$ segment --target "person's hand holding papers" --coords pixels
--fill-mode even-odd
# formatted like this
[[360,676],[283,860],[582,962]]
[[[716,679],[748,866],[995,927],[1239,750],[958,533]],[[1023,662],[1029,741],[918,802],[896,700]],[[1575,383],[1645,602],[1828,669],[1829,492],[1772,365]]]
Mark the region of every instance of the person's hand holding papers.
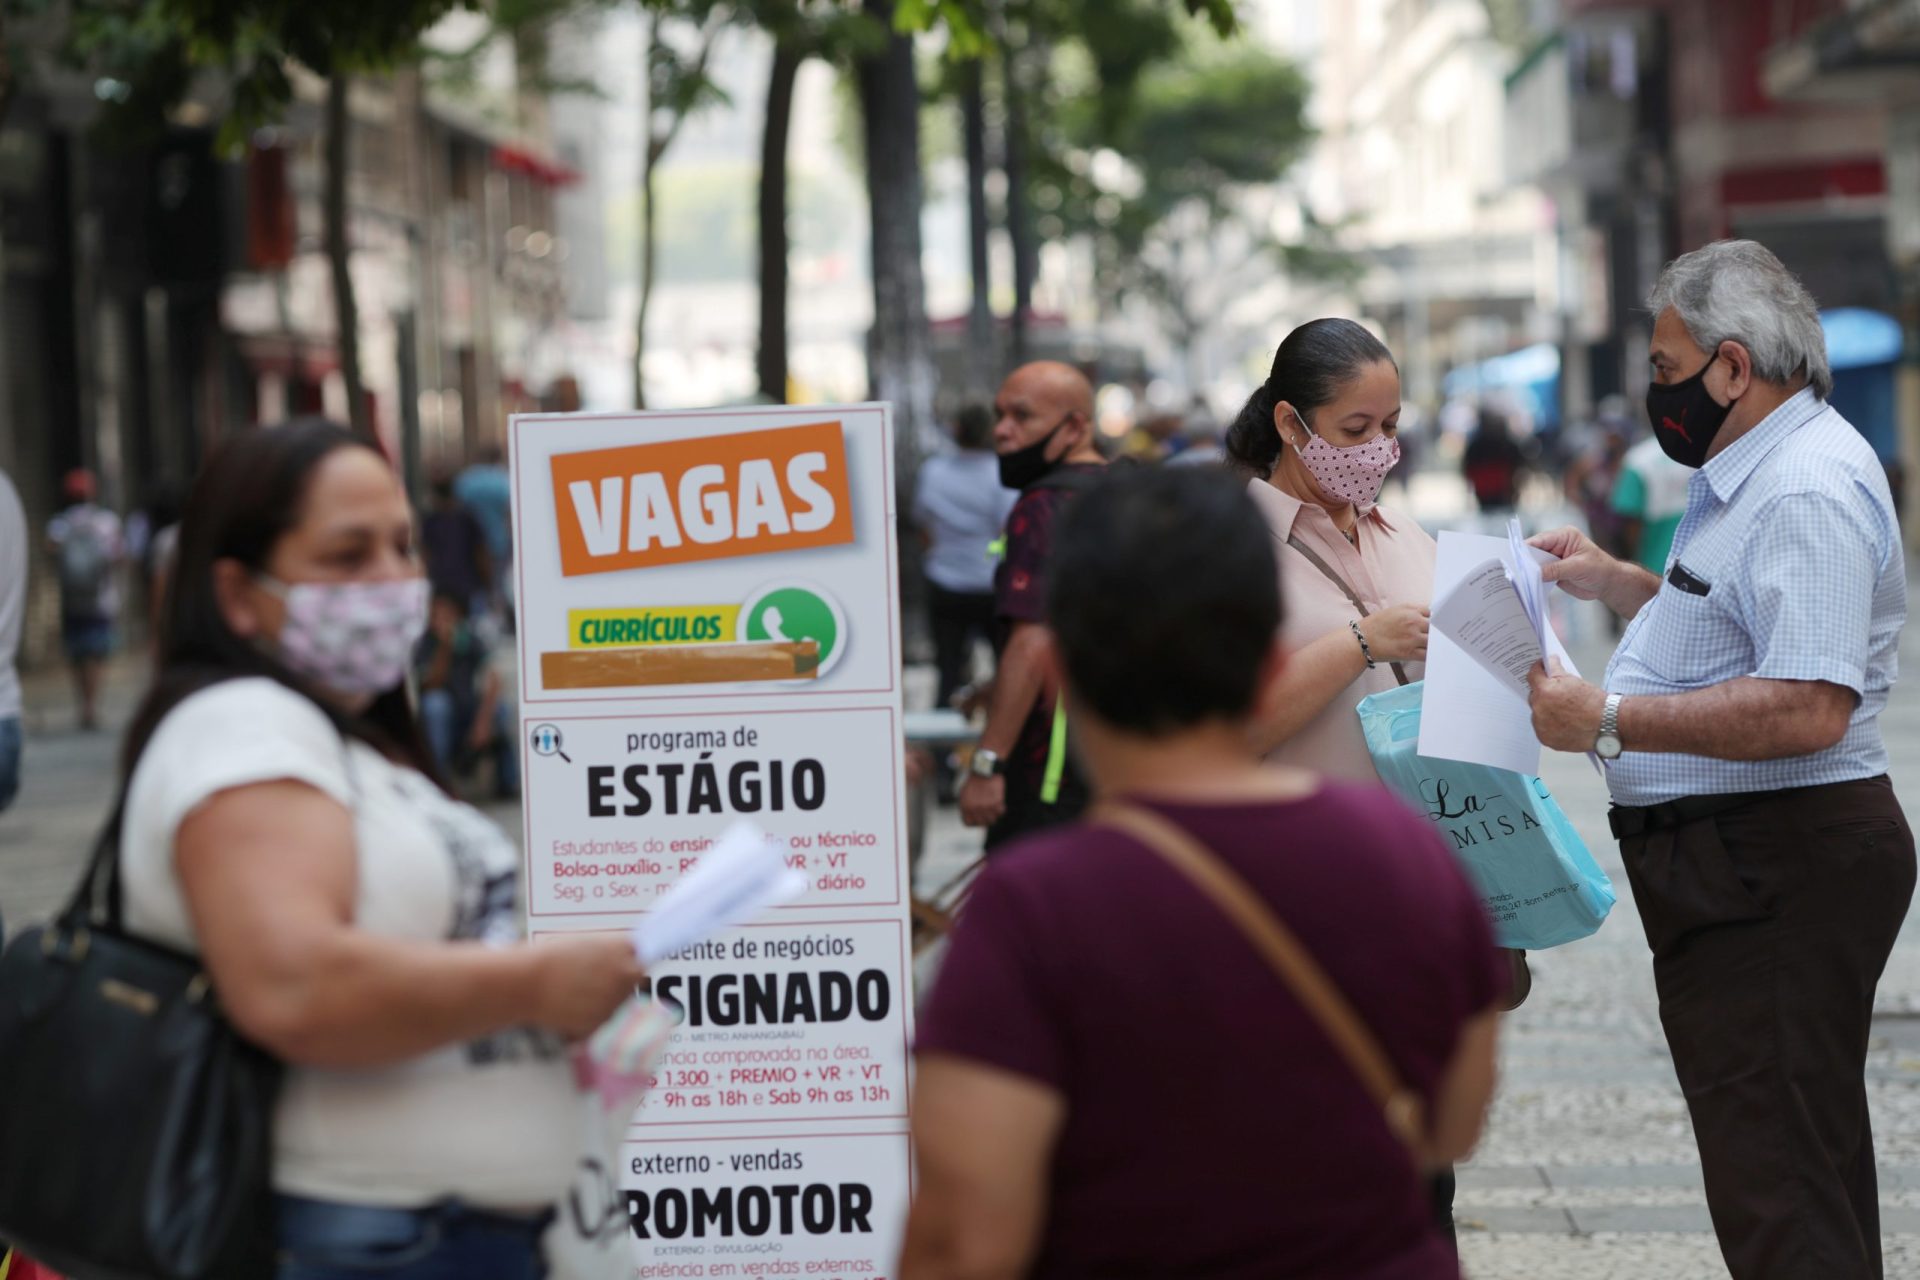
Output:
[[1605,691],[1574,675],[1567,674],[1558,659],[1549,657],[1545,665],[1536,662],[1528,673],[1529,699],[1534,731],[1541,744],[1551,749],[1572,752],[1585,752],[1591,749],[1598,734],[1605,702]]
[[1583,538],[1546,535],[1527,544],[1515,519],[1504,537],[1446,531],[1439,537],[1433,626],[1437,639],[1427,665],[1419,743],[1420,755],[1508,769],[1525,774],[1538,773],[1541,746],[1590,751],[1594,733],[1572,744],[1558,724],[1554,738],[1537,735],[1532,706],[1536,695],[1533,678],[1545,660],[1557,660],[1555,671],[1575,680],[1578,672],[1549,621],[1552,582],[1566,583],[1569,575],[1553,555],[1561,547],[1578,555]]
[[1424,662],[1427,655],[1430,610],[1420,605],[1402,604],[1377,611],[1360,620],[1358,624],[1366,639],[1368,651],[1376,662]]
[[1527,545],[1560,558],[1541,567],[1542,581],[1556,584],[1579,600],[1599,600],[1622,618],[1632,618],[1658,589],[1660,579],[1644,570],[1607,554],[1582,531],[1569,526],[1542,533],[1528,540]]

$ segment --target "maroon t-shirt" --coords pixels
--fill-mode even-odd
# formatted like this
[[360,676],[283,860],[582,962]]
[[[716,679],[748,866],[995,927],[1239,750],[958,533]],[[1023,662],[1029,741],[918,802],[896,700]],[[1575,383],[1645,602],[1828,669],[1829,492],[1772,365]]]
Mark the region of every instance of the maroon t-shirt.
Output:
[[[1423,1179],[1351,1068],[1241,932],[1178,871],[1125,834],[1079,824],[1017,842],[982,870],[956,926],[947,958],[920,1017],[917,1051],[968,1058],[1043,1082],[1065,1095],[1068,1115],[1053,1158],[1049,1211],[1033,1275],[1052,1279],[1340,1277],[1345,1280],[1458,1280],[1459,1267],[1433,1224]],[[1381,788],[1327,783],[1311,796],[1282,804],[1151,805],[1233,866],[1292,929],[1372,1029],[1408,1084],[1432,1101],[1465,1021],[1495,1004],[1508,978],[1475,892],[1429,824]]]

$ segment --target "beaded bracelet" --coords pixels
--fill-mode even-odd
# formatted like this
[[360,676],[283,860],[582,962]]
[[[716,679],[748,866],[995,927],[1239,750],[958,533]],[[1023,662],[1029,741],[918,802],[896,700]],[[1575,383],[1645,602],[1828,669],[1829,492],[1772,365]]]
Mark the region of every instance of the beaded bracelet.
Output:
[[1349,627],[1359,644],[1367,669],[1375,669],[1376,663],[1372,655],[1366,639],[1357,620],[1349,620]]

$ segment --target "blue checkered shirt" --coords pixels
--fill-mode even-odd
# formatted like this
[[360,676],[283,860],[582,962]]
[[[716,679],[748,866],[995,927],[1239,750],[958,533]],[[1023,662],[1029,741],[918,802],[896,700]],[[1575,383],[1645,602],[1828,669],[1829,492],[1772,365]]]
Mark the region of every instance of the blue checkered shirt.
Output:
[[[1906,616],[1906,582],[1901,542],[1885,474],[1872,449],[1841,415],[1805,389],[1703,466],[1690,480],[1689,498],[1658,593],[1632,620],[1605,674],[1605,688],[1629,696],[1685,693],[1741,677],[1828,682],[1853,690],[1859,699],[1844,738],[1832,748],[1809,755],[1766,761],[1731,761],[1681,754],[1626,752],[1607,771],[1615,803],[1644,806],[1686,796],[1781,789],[1861,779],[1885,773],[1889,763],[1877,720],[1897,675],[1897,641]],[[1676,575],[1709,584],[1705,595],[1685,591],[1673,582]]]

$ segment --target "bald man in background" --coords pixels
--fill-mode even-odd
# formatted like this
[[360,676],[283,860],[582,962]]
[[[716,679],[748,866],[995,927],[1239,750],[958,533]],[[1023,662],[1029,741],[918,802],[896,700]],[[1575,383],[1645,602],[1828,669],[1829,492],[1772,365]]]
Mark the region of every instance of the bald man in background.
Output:
[[1054,520],[1066,500],[1097,477],[1105,461],[1095,445],[1093,389],[1085,376],[1069,364],[1036,361],[1019,367],[1005,380],[995,400],[994,444],[1002,484],[1022,494],[1008,517],[1002,559],[995,573],[995,644],[999,664],[987,699],[988,719],[959,798],[963,820],[970,826],[987,827],[986,847],[990,852],[1013,838],[1075,818],[1086,808],[1088,789],[1055,733],[1056,690],[1045,667],[1044,609],[1045,577]]

